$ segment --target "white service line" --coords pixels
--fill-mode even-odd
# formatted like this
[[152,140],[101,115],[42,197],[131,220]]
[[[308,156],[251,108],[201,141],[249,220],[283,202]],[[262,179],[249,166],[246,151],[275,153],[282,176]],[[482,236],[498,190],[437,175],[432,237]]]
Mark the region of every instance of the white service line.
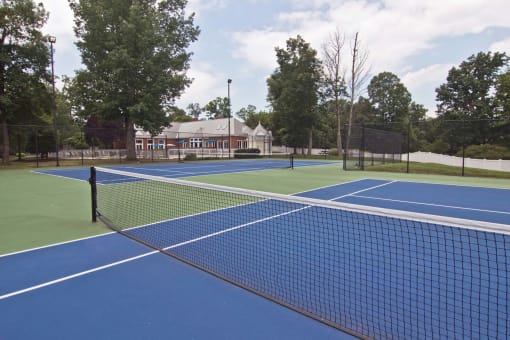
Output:
[[[98,267],[70,275],[54,280],[30,287],[9,293],[0,296],[0,300],[6,299],[15,296],[53,285],[65,281],[86,275],[109,268],[129,262],[137,260],[141,258],[159,253],[161,251],[153,251],[146,253]],[[172,249],[219,235],[246,227],[254,224],[283,216],[309,208],[312,206],[306,206],[276,215],[274,215],[240,225],[223,230],[179,243],[162,249],[166,251]]]
[[0,296],[0,300],[6,299],[15,296],[32,291],[49,286],[65,281],[82,276],[105,269],[116,266],[121,264],[139,259],[154,254],[159,253],[159,251],[154,251],[146,253],[140,255],[119,261],[95,268],[70,275],[54,280],[20,290],[16,291]]
[[393,181],[387,182],[382,184],[367,188],[354,192],[337,197],[330,199],[333,201],[340,199],[345,197],[354,196],[359,193],[364,192],[378,188],[392,184],[397,182],[399,181],[395,180]]
[[444,205],[440,204],[428,203],[411,201],[382,198],[359,195],[352,195],[353,197],[357,197],[366,199],[386,201],[402,203],[420,205],[437,207],[453,209],[472,211],[485,212],[499,214],[503,214],[510,215],[510,212],[490,210],[484,209],[472,208],[457,206]]

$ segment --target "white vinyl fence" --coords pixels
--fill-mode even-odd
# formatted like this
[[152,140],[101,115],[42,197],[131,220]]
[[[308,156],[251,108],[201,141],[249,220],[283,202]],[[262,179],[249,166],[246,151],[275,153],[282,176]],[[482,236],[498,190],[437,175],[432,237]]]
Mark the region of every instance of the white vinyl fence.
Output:
[[[416,152],[410,154],[410,161],[424,163],[434,163],[448,165],[453,166],[462,167],[462,157],[451,156],[447,155],[438,154],[427,152]],[[474,168],[490,170],[503,171],[510,172],[510,160],[494,160],[480,159],[464,158],[464,166],[467,168]],[[407,154],[402,154],[402,161],[407,161]]]

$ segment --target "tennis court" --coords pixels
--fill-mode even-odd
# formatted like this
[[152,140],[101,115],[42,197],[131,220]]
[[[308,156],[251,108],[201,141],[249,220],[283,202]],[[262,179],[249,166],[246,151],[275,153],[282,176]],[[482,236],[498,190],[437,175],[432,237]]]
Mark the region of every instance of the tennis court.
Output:
[[[0,312],[9,317],[0,319],[0,338],[147,338],[326,339],[351,338],[337,329],[345,329],[359,336],[386,338],[507,338],[510,332],[508,275],[510,267],[510,239],[507,228],[510,224],[510,190],[366,179],[326,187],[300,193],[293,197],[235,190],[218,194],[219,187],[188,184],[167,178],[180,176],[157,166],[143,172],[146,176],[131,178],[130,173],[141,169],[115,168],[97,170],[98,213],[128,238],[115,233],[1,257]],[[76,169],[69,173],[53,170],[52,175],[88,179],[87,170]],[[139,240],[171,256],[147,247],[131,239]],[[363,204],[362,210],[351,204]]]

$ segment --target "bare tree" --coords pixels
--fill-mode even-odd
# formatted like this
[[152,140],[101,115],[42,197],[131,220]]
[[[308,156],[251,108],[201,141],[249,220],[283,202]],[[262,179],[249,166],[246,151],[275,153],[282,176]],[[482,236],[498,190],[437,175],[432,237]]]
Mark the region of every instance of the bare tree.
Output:
[[338,27],[335,32],[331,34],[327,42],[322,46],[323,54],[323,64],[325,68],[325,74],[328,91],[330,91],[333,98],[333,106],[337,121],[337,139],[336,143],[339,157],[341,156],[343,148],[342,147],[341,130],[342,126],[341,117],[341,111],[342,107],[340,98],[345,94],[345,73],[342,69],[342,50],[345,43],[345,39],[344,35],[340,33]]
[[349,150],[353,120],[354,102],[358,99],[369,76],[370,68],[368,65],[368,52],[361,47],[361,43],[358,37],[358,33],[357,31],[351,45],[351,50],[352,60],[350,76],[348,83],[349,101],[350,99],[349,115],[347,136],[345,148],[345,155],[347,155]]

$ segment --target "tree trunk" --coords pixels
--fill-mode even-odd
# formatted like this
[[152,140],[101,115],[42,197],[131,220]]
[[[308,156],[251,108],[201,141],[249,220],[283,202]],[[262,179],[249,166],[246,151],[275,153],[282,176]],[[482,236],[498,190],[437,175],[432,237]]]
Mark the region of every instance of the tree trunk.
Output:
[[136,160],[135,138],[135,129],[134,124],[130,119],[126,119],[126,142],[127,160]]
[[310,157],[312,153],[313,141],[313,130],[314,129],[310,128],[308,134],[308,148],[307,153]]
[[349,114],[348,129],[346,139],[346,141],[345,152],[347,156],[350,148],[351,134],[353,121],[354,101],[351,97]]
[[338,157],[342,159],[343,152],[342,139],[341,128],[342,130],[341,119],[341,112],[340,107],[339,100],[340,99],[336,98],[335,103],[335,108],[337,120],[337,149]]
[[2,164],[6,165],[7,164],[9,163],[9,148],[10,150],[9,139],[7,121],[5,115],[2,115],[2,134],[3,138],[2,143]]

